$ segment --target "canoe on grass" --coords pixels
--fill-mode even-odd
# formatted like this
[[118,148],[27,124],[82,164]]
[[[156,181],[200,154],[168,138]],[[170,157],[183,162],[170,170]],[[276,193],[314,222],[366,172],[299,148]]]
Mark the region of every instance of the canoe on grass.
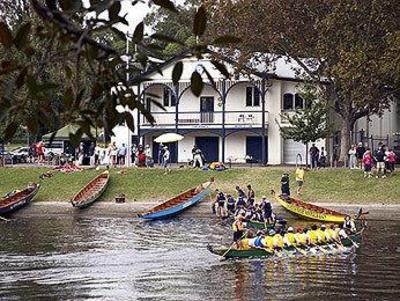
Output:
[[307,203],[298,199],[292,198],[286,200],[279,196],[274,195],[275,199],[287,210],[292,213],[303,218],[315,220],[323,222],[340,223],[344,222],[346,214]]
[[75,195],[71,201],[72,205],[79,208],[85,208],[89,206],[97,200],[105,190],[109,181],[110,176],[108,171],[106,171],[97,176],[86,185]]
[[[274,256],[274,252],[271,250],[253,248],[241,250],[232,248],[230,250],[227,247],[215,248],[208,246],[209,251],[214,254],[221,256],[224,256],[224,258],[250,258],[265,257],[269,257]],[[354,243],[350,240],[352,240],[356,243],[361,242],[362,234],[362,230],[354,234],[349,236],[351,239],[342,239],[341,241],[344,247],[352,247]],[[285,251],[292,253],[297,251],[292,247],[285,247]],[[325,248],[323,249],[330,250],[329,244],[320,246]]]
[[210,187],[213,182],[213,179],[209,182],[203,183],[203,184],[182,193],[177,196],[170,199],[166,201],[161,204],[150,209],[139,213],[138,216],[141,218],[149,220],[154,220],[165,219],[173,217],[181,213],[191,206],[193,206],[202,200],[211,193]]
[[37,184],[33,183],[34,184],[29,184],[28,187],[21,191],[15,193],[11,195],[0,200],[0,214],[5,214],[10,213],[19,209],[25,206],[30,203],[37,193],[39,189],[40,185],[41,184]]

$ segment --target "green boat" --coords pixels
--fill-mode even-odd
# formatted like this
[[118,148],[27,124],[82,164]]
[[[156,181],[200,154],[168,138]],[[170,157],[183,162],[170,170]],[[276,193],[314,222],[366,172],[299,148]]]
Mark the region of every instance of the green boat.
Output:
[[245,227],[248,228],[253,228],[258,230],[262,230],[267,229],[267,230],[272,229],[274,228],[274,224],[272,224],[261,222],[254,221],[250,220],[245,222]]
[[[223,247],[219,248],[214,248],[211,246],[207,246],[210,252],[219,256],[223,256],[225,258],[262,258],[274,256],[275,254],[274,250],[251,248],[252,249],[241,250],[230,248]],[[357,244],[361,242],[363,229],[355,234],[349,236],[350,239],[342,239],[341,242],[343,246],[348,248],[353,247],[355,242]],[[293,247],[285,247],[282,253],[294,254],[299,252]],[[318,247],[323,248],[327,251],[331,251],[335,244],[327,244]]]

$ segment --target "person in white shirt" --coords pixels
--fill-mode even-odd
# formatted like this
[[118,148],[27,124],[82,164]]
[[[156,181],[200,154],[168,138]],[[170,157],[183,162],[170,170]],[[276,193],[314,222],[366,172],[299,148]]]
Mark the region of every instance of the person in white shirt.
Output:
[[170,152],[167,146],[164,147],[163,162],[163,168],[166,169],[169,167],[170,159]]

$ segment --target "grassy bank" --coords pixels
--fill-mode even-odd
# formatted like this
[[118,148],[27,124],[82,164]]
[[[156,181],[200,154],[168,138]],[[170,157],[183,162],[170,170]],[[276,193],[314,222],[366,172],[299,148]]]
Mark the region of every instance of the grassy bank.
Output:
[[[126,175],[120,175],[117,169],[111,171],[111,178],[110,185],[101,199],[106,200],[113,200],[116,194],[123,192],[129,200],[145,201],[165,199],[207,180],[213,175],[216,179],[216,187],[233,194],[235,185],[244,186],[251,182],[259,198],[263,194],[268,194],[271,189],[279,190],[279,181],[282,173],[290,171],[292,191],[295,192],[294,170],[289,168],[235,168],[222,172],[207,172],[196,170],[174,170],[165,176],[163,170],[157,169],[129,169]],[[324,170],[306,172],[306,181],[302,198],[307,201],[313,202],[364,203],[382,203],[389,204],[400,203],[400,174],[384,179],[364,179],[361,172],[342,169],[326,169]],[[42,187],[35,201],[67,201],[84,185],[100,171],[90,170],[68,174],[57,173],[51,178],[40,180],[38,176],[49,169],[43,168],[0,168],[0,194],[2,195],[8,191],[23,187],[29,182],[42,182]]]

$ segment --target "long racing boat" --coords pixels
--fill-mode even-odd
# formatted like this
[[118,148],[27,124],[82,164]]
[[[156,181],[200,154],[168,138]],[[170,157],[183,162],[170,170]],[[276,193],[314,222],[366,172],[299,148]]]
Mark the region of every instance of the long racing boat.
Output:
[[148,210],[138,213],[138,217],[149,220],[157,220],[170,218],[178,215],[190,207],[191,207],[203,200],[205,197],[211,193],[210,186],[214,183],[212,178],[211,181],[202,184],[187,191],[183,192],[176,196]]
[[[207,246],[208,250],[212,253],[216,255],[221,256],[225,258],[262,258],[274,256],[276,253],[274,250],[257,248],[243,249],[239,249],[224,247],[217,247]],[[356,233],[351,235],[347,238],[341,240],[341,244],[346,248],[351,248],[361,242],[363,229]],[[329,252],[329,250],[336,247],[336,244],[325,244],[315,248],[311,247],[311,249],[317,251],[321,248],[323,248],[325,252]],[[293,254],[297,252],[296,248],[292,247],[284,247],[281,253],[286,253]]]
[[323,222],[340,223],[344,222],[346,214],[315,205],[307,203],[301,200],[290,197],[289,199],[285,199],[280,196],[277,196],[274,191],[272,193],[276,201],[281,205],[288,211],[293,214],[299,216],[303,218],[315,220]]

